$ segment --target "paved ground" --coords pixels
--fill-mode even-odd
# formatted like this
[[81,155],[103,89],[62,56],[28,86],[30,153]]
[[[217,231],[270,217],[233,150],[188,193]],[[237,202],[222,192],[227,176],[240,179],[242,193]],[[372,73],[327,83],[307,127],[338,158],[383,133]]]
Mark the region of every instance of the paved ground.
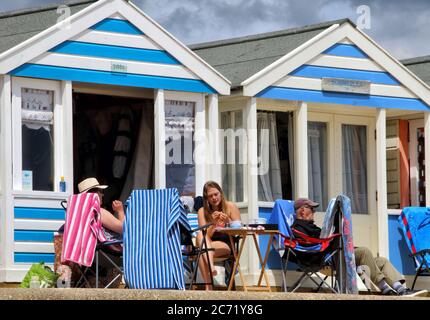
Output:
[[376,295],[338,295],[326,293],[294,293],[274,292],[270,293],[262,292],[254,292],[232,291],[234,292],[218,291],[209,292],[201,291],[158,290],[106,289],[33,289],[11,288],[0,288],[0,300],[191,300],[284,300],[403,300],[407,299],[422,300],[430,300],[430,297],[391,297]]

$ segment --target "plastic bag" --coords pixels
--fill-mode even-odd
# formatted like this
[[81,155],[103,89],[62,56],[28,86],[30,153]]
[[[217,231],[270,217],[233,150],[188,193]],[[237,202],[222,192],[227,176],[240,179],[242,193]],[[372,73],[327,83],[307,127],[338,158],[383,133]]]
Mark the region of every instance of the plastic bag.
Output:
[[40,282],[40,288],[54,288],[58,277],[58,275],[52,271],[50,267],[45,266],[44,262],[40,262],[42,263],[33,264],[25,276],[20,285],[21,288],[29,288],[31,279],[33,276],[37,276]]

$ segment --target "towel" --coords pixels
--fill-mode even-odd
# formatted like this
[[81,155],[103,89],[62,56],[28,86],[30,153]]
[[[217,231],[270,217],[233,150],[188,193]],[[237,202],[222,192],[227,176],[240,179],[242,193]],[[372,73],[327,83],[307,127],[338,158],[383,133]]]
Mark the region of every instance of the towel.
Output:
[[98,194],[94,193],[81,193],[83,194],[72,195],[69,197],[63,238],[63,242],[61,260],[62,263],[70,261],[86,266],[91,267],[93,260],[98,239],[102,243],[107,240],[102,230],[100,214],[100,200]]
[[[270,217],[267,224],[278,224],[278,230],[284,235],[288,237],[292,237],[291,227],[294,222],[295,218],[294,201],[278,199],[276,200]],[[284,242],[281,237],[275,234],[274,240],[275,248],[280,249],[284,249]]]
[[177,189],[171,188],[169,189],[145,190],[134,190],[127,201],[127,211],[124,226],[124,275],[126,283],[130,288],[143,289],[185,289],[184,276],[180,238],[180,223],[188,230],[191,229],[188,223],[185,211],[180,201]]
[[[424,207],[404,207],[400,215],[398,221],[403,231],[405,236],[406,242],[411,253],[414,254],[422,250],[426,249],[430,249],[430,208]],[[416,256],[414,260],[418,269],[422,261],[422,256]],[[430,263],[430,254],[425,254],[424,258],[429,265]]]
[[352,227],[351,208],[350,199],[343,195],[339,195],[338,197],[331,199],[325,214],[323,225],[320,237],[322,238],[326,238],[334,232],[337,221],[335,222],[336,214],[340,209],[340,214],[342,214],[343,224],[343,230],[338,231],[342,233],[343,247],[343,262],[342,264],[343,268],[342,272],[343,282],[346,284],[345,289],[347,291],[342,293],[358,294],[354,248],[353,242]]

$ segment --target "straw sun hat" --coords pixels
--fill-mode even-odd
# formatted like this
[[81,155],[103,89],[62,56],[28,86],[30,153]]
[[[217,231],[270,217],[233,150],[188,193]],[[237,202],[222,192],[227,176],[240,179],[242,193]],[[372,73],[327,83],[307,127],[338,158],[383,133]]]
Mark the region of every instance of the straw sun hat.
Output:
[[82,193],[90,190],[95,188],[100,189],[105,189],[109,186],[105,185],[100,185],[100,184],[96,178],[92,177],[84,180],[78,184],[78,189],[80,193]]

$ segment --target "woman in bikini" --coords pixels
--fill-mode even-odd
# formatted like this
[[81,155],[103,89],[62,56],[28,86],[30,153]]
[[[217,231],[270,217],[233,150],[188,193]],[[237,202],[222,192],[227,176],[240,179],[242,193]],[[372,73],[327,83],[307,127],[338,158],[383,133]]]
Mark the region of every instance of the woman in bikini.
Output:
[[[239,210],[235,204],[226,200],[223,192],[219,184],[213,181],[209,181],[205,183],[203,190],[203,207],[198,210],[198,219],[199,227],[210,223],[214,223],[207,229],[206,238],[208,248],[213,248],[214,250],[209,251],[210,266],[207,265],[207,261],[204,258],[199,260],[199,267],[202,273],[202,276],[206,284],[205,289],[208,290],[213,290],[212,285],[210,285],[210,272],[212,272],[212,276],[216,276],[217,273],[214,267],[214,258],[229,255],[232,249],[230,243],[228,235],[216,231],[216,227],[224,227],[232,221],[240,221],[240,214]],[[203,236],[200,231],[197,236],[197,243],[200,244]]]

